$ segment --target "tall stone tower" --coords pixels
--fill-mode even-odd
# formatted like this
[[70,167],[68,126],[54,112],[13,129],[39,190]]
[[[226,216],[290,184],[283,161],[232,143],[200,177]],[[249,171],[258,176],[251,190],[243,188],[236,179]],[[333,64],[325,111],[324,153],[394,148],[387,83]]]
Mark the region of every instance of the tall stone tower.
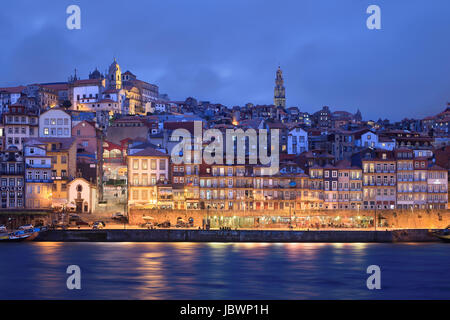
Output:
[[122,87],[122,78],[120,66],[118,64],[115,58],[113,62],[109,68],[108,75],[108,87],[112,89],[121,89]]
[[274,92],[274,104],[276,107],[280,107],[285,108],[286,106],[285,90],[283,77],[281,68],[279,66],[278,69],[276,73],[275,85]]

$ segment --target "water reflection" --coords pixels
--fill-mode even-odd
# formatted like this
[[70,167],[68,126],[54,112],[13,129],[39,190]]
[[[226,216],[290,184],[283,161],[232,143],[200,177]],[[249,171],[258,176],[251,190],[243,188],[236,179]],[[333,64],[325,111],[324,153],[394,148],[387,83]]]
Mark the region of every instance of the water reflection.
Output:
[[[427,299],[431,298],[450,299],[450,282],[441,278],[447,276],[450,257],[446,244],[368,244],[362,243],[344,244],[308,243],[92,243],[22,243],[3,246],[0,252],[0,299],[7,299],[192,299],[354,299]],[[375,263],[382,268],[383,289],[377,292],[367,290],[365,283],[367,278],[366,267]],[[82,291],[66,289],[67,265],[78,264],[82,271]]]

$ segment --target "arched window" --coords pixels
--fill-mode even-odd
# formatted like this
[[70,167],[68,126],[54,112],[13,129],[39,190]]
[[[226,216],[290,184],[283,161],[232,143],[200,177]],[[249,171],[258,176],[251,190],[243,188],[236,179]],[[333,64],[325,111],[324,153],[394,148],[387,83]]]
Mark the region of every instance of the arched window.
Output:
[[81,185],[77,185],[76,190],[77,188],[77,192],[82,192],[82,186]]

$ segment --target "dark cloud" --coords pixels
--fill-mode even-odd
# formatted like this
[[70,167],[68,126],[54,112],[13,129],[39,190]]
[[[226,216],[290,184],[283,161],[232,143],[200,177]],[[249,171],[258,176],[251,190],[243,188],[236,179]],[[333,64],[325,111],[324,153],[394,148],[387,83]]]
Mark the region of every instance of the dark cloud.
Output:
[[[122,68],[133,72],[144,80],[158,84],[161,92],[166,92],[174,99],[182,99],[189,96],[233,106],[248,103],[272,103],[273,85],[276,67],[280,64],[284,70],[288,105],[298,106],[305,111],[314,111],[326,104],[333,109],[361,110],[365,116],[373,119],[389,117],[396,120],[406,117],[422,117],[440,111],[449,98],[450,78],[450,62],[448,58],[450,26],[448,15],[450,4],[447,0],[376,1],[382,11],[382,31],[370,31],[365,26],[366,8],[375,1],[347,0],[297,1],[224,0],[91,1],[19,1],[3,3],[3,9],[0,13],[0,37],[2,41],[0,86],[38,82],[65,81],[75,67],[83,77],[96,67],[103,71],[108,67],[113,57],[117,57]],[[65,28],[66,6],[77,3],[82,9],[82,30],[70,31]]]

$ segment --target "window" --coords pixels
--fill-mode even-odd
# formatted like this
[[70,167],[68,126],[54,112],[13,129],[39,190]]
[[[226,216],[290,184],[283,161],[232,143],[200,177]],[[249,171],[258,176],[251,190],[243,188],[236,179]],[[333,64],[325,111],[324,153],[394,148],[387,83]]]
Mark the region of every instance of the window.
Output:
[[49,128],[44,128],[44,135],[49,135]]
[[133,160],[133,169],[137,170],[138,168],[139,170],[139,160]]
[[160,159],[159,168],[161,170],[165,170],[166,168],[166,160],[164,159]]

